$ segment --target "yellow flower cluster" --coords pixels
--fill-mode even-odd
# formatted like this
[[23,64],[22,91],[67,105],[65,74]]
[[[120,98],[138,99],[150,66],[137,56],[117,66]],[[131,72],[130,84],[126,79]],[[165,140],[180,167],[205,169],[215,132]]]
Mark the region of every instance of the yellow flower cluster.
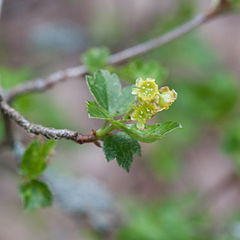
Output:
[[170,106],[176,99],[177,98],[177,94],[175,90],[171,90],[167,87],[163,87],[159,89],[158,90],[158,86],[155,82],[155,79],[149,78],[145,80],[141,79],[143,78],[139,78],[136,80],[136,84],[137,88],[133,88],[132,93],[132,94],[137,95],[139,101],[134,107],[134,111],[131,116],[132,121],[133,120],[137,120],[137,128],[140,129],[144,129],[144,124],[145,124],[147,120],[151,119],[156,113],[165,109],[167,110]]

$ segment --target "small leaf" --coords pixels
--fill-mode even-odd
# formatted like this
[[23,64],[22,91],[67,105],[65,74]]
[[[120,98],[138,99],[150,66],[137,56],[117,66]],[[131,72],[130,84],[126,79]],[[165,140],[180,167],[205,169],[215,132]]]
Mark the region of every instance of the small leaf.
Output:
[[45,142],[45,143],[41,145],[40,153],[39,158],[43,160],[46,160],[49,155],[54,147],[56,146],[56,141],[52,139]]
[[159,123],[152,125],[146,125],[145,129],[143,130],[139,130],[136,126],[135,124],[124,124],[118,121],[111,121],[112,124],[116,127],[127,133],[129,136],[138,141],[144,142],[147,143],[154,142],[161,139],[164,135],[177,128],[181,128],[181,125],[176,122],[166,122],[161,124]]
[[113,119],[111,117],[105,109],[100,106],[94,101],[87,101],[87,109],[89,116],[89,118],[95,118],[109,120]]
[[101,68],[107,64],[109,55],[110,55],[110,51],[106,48],[105,47],[97,48],[99,47],[95,47],[90,49],[82,56],[82,59],[83,63],[87,66],[90,72],[93,73],[98,69]]
[[20,174],[25,177],[31,179],[37,178],[42,175],[43,171],[45,170],[47,166],[47,161],[46,163],[47,158],[51,152],[51,151],[55,146],[55,140],[49,140],[42,144],[41,144],[37,141],[32,142],[28,147],[25,152],[22,159],[20,167]]
[[117,162],[118,162],[119,166],[123,167],[128,172],[133,161],[133,155],[136,154],[140,156],[141,154],[141,148],[139,143],[135,140],[128,136],[126,133],[122,132],[118,132],[117,134],[110,136],[108,136],[104,139],[103,150],[105,154],[107,161],[110,161],[116,158]]
[[135,96],[131,94],[131,86],[126,87],[126,89],[121,90],[121,85],[118,76],[115,74],[111,74],[106,70],[100,70],[96,72],[95,72],[93,76],[87,76],[87,83],[90,90],[90,91],[96,100],[97,103],[102,107],[108,111],[111,116],[118,116],[126,112],[129,106],[136,98]]
[[52,194],[47,185],[44,183],[40,181],[36,180],[32,180],[32,181],[22,184],[19,189],[19,193],[22,199],[24,204],[24,208],[27,210],[30,210],[42,207],[46,207],[51,205],[52,203]]
[[140,77],[144,79],[148,78],[152,78],[156,79],[156,82],[158,85],[162,83],[166,78],[168,74],[167,70],[162,67],[157,61],[151,60],[147,60],[143,61],[142,59],[137,59],[132,61],[128,64],[123,66],[118,69],[117,68],[117,72],[120,76],[122,78],[126,81],[130,83],[135,84],[137,78],[141,78]]

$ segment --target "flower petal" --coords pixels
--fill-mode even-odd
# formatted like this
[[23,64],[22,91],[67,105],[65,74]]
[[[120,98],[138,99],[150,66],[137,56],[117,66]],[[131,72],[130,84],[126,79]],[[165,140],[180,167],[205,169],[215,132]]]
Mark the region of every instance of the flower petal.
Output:
[[155,82],[155,79],[151,78],[147,78],[146,81]]
[[145,81],[141,78],[138,78],[136,81],[136,85],[137,87],[141,87],[141,86],[144,82]]
[[137,95],[139,93],[139,89],[137,88],[133,88],[132,90],[132,94],[135,95]]

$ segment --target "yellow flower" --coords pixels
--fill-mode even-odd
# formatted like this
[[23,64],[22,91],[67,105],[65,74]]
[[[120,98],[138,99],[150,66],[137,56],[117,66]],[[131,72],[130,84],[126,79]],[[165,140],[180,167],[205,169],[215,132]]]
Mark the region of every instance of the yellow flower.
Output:
[[158,93],[158,86],[155,82],[155,79],[149,78],[148,78],[145,80],[141,79],[143,78],[139,78],[136,80],[136,84],[137,88],[133,88],[132,93],[132,94],[137,95],[138,95],[138,98],[143,101],[150,101],[154,100],[156,96]]
[[161,111],[165,109],[165,110],[169,109],[170,105],[176,100],[177,96],[177,94],[175,90],[171,90],[167,87],[162,87],[159,92],[161,93],[159,95],[158,93],[157,99],[158,97],[158,111]]
[[156,113],[165,109],[167,110],[170,106],[176,99],[178,94],[174,91],[176,90],[171,90],[167,87],[163,87],[159,90],[158,91],[158,86],[155,82],[155,79],[149,78],[145,80],[141,79],[143,78],[139,78],[136,80],[136,84],[137,88],[133,88],[132,93],[133,94],[137,95],[139,101],[134,104],[133,108],[133,112],[131,116],[131,120],[137,120],[137,125],[136,125],[138,129],[144,129],[144,126],[147,120],[153,118]]
[[131,116],[131,120],[137,120],[137,128],[140,129],[144,129],[144,124],[145,124],[147,120],[151,119],[156,113],[156,109],[157,110],[155,103],[145,102],[144,103],[136,105],[135,108],[135,109]]

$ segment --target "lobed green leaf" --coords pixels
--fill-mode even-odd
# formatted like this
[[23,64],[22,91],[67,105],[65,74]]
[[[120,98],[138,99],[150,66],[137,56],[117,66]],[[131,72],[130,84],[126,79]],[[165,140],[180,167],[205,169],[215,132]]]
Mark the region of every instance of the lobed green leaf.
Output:
[[104,139],[103,150],[105,154],[107,161],[110,161],[116,158],[118,164],[122,167],[127,171],[129,172],[131,165],[133,161],[133,155],[136,154],[140,156],[141,154],[141,148],[139,143],[135,140],[130,137],[130,136],[123,132],[119,132],[114,135],[108,136]]
[[119,121],[112,121],[112,124],[119,129],[120,129],[128,134],[129,136],[138,141],[147,143],[154,142],[161,139],[164,135],[168,133],[177,128],[181,128],[180,124],[176,122],[166,122],[161,124],[159,123],[152,125],[146,125],[145,129],[143,130],[139,130],[136,126],[135,124],[126,124],[122,123]]
[[125,87],[122,91],[120,82],[118,76],[115,74],[111,74],[106,70],[99,70],[92,76],[87,76],[87,83],[90,91],[96,100],[97,103],[103,108],[108,111],[111,116],[119,116],[126,112],[128,108],[137,97],[133,95],[131,93],[132,86]]
[[108,112],[103,108],[100,106],[94,101],[87,101],[87,109],[89,117],[90,118],[96,118],[101,119],[110,120],[112,119]]

